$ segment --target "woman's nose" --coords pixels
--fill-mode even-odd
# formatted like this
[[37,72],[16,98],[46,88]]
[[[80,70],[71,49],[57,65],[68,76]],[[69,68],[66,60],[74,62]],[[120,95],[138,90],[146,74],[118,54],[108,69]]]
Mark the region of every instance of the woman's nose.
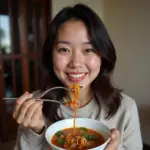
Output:
[[82,54],[78,53],[73,53],[70,60],[69,67],[74,68],[81,68],[83,63],[84,58],[83,58]]

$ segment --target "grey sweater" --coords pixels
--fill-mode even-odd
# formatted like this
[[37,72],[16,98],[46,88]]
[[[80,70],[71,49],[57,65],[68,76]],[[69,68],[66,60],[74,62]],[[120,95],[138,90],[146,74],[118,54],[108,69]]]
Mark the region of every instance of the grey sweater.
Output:
[[[115,116],[110,119],[105,119],[106,113],[104,106],[103,108],[102,106],[101,111],[99,115],[99,108],[95,99],[94,99],[89,103],[85,106],[77,110],[77,117],[83,117],[92,118],[100,121],[106,125],[110,128],[115,128],[119,130],[121,134],[121,138],[120,145],[118,149],[119,150],[142,150],[142,142],[140,128],[138,112],[137,107],[135,101],[126,95],[122,94],[123,98],[119,109],[115,115]],[[16,144],[14,150],[48,150],[50,149],[46,141],[44,136],[44,132],[40,135],[39,135],[35,133],[31,130],[22,126],[19,126],[17,140],[16,139]],[[69,108],[65,106],[61,106],[58,110],[58,115],[64,119],[67,118],[72,118],[73,116],[73,109]],[[49,123],[46,123],[47,126],[49,126]]]

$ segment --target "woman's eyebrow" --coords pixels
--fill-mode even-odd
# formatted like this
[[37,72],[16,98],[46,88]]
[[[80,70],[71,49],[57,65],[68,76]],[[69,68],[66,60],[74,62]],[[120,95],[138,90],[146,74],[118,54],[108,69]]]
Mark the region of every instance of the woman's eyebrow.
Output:
[[[72,42],[61,40],[54,42],[57,44],[66,44],[70,45],[71,43]],[[86,44],[91,45],[93,43],[90,41],[84,41],[86,42],[81,42],[81,44]]]
[[56,41],[56,44],[72,44],[68,41]]
[[83,44],[90,44],[91,46],[92,42],[90,41],[86,41],[88,42],[83,42]]

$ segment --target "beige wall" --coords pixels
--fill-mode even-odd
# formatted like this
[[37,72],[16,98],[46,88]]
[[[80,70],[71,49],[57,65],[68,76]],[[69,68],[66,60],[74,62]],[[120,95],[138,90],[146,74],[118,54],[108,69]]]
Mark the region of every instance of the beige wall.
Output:
[[117,54],[118,58],[116,69],[114,75],[115,82],[121,87],[124,88],[125,93],[126,93],[135,99],[138,105],[140,116],[142,133],[144,142],[150,145],[150,87],[150,0],[105,0],[104,7],[104,20],[110,34],[117,50]]
[[103,18],[103,14],[102,16],[103,12],[103,1],[105,0],[52,0],[52,16],[54,17],[57,12],[62,8],[65,6],[77,4],[75,3],[83,3],[89,6],[97,12],[100,17],[101,15],[102,20]]
[[126,93],[135,99],[138,105],[140,115],[141,127],[144,142],[150,145],[150,96],[150,66],[150,0],[54,0],[52,5],[53,9],[53,16],[63,7],[67,5],[72,5],[78,2],[84,3],[88,5],[97,12],[99,16],[103,19],[107,27],[116,48],[118,58],[115,72],[114,73],[114,78],[115,82],[119,87],[124,88],[124,92]]

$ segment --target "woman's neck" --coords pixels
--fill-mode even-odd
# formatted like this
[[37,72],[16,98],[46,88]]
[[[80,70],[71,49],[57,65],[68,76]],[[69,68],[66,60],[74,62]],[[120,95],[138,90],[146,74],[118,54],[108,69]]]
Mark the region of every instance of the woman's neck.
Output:
[[79,101],[79,107],[83,107],[89,103],[93,97],[93,93],[90,87],[86,87],[86,88],[80,90],[79,99],[78,103]]

